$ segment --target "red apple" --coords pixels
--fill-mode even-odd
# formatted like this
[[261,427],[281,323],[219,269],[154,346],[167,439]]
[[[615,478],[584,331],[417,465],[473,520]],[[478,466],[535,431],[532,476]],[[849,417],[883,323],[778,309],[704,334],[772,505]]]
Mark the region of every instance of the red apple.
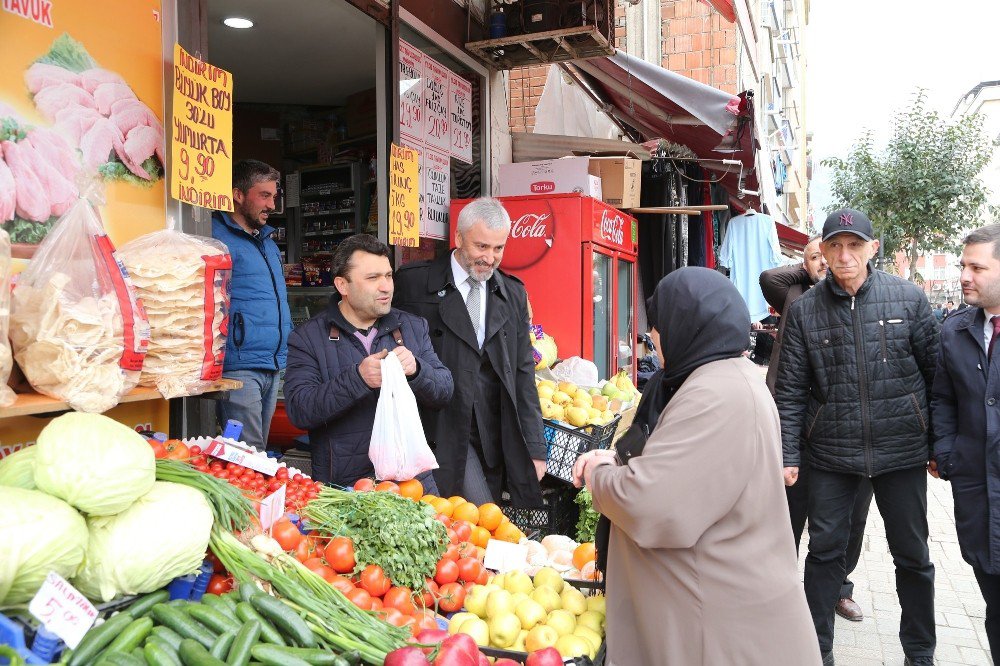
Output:
[[550,647],[534,652],[528,656],[525,666],[563,666],[563,660],[560,654],[555,648]]
[[431,666],[424,653],[417,647],[410,646],[398,649],[388,654],[384,662],[384,666]]

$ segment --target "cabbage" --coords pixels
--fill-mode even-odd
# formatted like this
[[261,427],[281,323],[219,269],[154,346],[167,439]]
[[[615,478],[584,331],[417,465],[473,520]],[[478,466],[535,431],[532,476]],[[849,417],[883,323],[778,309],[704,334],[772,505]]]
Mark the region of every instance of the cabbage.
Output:
[[37,452],[37,446],[30,446],[0,459],[0,486],[13,486],[26,489],[35,489],[34,474],[35,460]]
[[115,516],[91,517],[87,520],[90,538],[84,565],[72,583],[90,599],[106,601],[123,594],[138,594],[154,591],[162,587],[175,577],[195,572],[204,560],[213,519],[211,507],[200,491],[184,485],[156,481],[153,488],[129,508]]
[[35,490],[2,486],[0,490],[0,592],[0,606],[23,603],[31,599],[44,581],[49,571],[54,571],[66,578],[75,575],[85,555],[88,541],[88,530],[84,518],[65,502]]
[[51,420],[37,437],[37,453],[34,478],[38,489],[61,499],[90,516],[108,516],[121,512],[150,490],[155,480],[155,461],[152,449],[143,437],[133,430],[106,416],[95,414],[72,412]]

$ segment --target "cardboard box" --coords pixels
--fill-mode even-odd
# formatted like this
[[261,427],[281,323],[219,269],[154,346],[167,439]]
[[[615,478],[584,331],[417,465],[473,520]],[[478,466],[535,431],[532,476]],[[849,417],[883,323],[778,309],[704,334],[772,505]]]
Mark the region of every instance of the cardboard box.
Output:
[[590,173],[595,173],[601,177],[602,183],[603,201],[608,204],[620,209],[640,207],[641,175],[642,171],[641,160],[624,156],[590,156]]
[[553,160],[504,164],[500,165],[498,196],[518,196],[540,194],[555,194],[578,193],[600,199],[602,198],[602,183],[599,174],[590,171],[591,158],[587,157],[569,157]]

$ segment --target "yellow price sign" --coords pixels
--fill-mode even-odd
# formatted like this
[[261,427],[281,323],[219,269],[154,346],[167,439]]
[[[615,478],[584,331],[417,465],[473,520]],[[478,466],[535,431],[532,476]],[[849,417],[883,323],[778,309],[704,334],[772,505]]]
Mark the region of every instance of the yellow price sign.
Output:
[[391,149],[389,169],[389,222],[388,235],[390,244],[405,247],[417,247],[419,243],[420,195],[419,160],[420,152],[412,148],[392,144]]
[[175,44],[173,75],[173,124],[171,134],[172,171],[171,176],[171,196],[182,202],[211,209],[232,212],[232,178],[233,78],[230,72],[205,62],[187,53],[179,44]]

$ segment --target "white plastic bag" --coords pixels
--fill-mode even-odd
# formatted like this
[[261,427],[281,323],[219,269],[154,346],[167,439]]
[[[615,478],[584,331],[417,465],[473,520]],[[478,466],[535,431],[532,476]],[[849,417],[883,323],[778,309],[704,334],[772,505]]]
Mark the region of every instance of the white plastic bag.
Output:
[[421,423],[415,397],[406,379],[401,363],[396,355],[391,352],[381,362],[382,382],[375,415],[369,451],[369,456],[374,466],[376,478],[383,480],[409,480],[422,473],[440,467],[427,443]]
[[7,384],[13,365],[13,359],[8,336],[10,309],[10,290],[9,286],[11,263],[11,247],[9,237],[6,231],[0,229],[0,407],[8,407],[16,401],[16,396]]

